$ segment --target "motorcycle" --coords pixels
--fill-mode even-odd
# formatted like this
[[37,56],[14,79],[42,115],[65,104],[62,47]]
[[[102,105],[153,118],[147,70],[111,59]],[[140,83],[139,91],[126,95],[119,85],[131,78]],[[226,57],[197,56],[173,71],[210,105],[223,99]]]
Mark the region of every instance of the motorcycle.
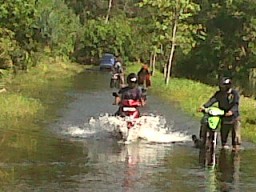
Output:
[[204,108],[201,112],[204,114],[201,120],[200,132],[200,136],[199,140],[195,135],[192,135],[192,139],[197,147],[200,148],[200,153],[203,153],[205,156],[206,164],[209,165],[215,165],[216,148],[217,144],[218,133],[218,129],[221,122],[221,117],[225,114],[224,110],[222,110],[216,107],[210,107],[208,108]]
[[[140,116],[140,112],[138,108],[139,107],[141,106],[141,102],[130,99],[126,100],[121,101],[118,112],[115,115],[119,116],[124,119],[126,123],[125,122],[126,126],[125,129],[120,128],[122,127],[118,127],[115,129],[115,133],[117,133],[118,137],[125,142],[129,142],[130,138],[129,139],[130,134],[130,130],[135,127],[136,122],[136,118],[137,120]],[[112,95],[115,97],[118,97],[118,94],[115,92],[114,91]]]
[[121,81],[119,73],[113,73],[111,77],[110,84],[110,88],[115,88],[119,89],[120,87]]

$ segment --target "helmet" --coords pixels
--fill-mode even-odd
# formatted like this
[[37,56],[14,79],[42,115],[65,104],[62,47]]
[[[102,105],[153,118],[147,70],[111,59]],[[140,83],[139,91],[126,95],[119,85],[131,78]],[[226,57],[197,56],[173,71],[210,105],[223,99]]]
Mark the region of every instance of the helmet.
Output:
[[134,73],[130,73],[127,77],[127,82],[129,85],[132,84],[136,84],[138,80],[137,75]]
[[227,77],[223,77],[220,81],[219,86],[220,91],[222,91],[226,92],[231,88],[232,84],[232,83],[231,79]]
[[117,68],[121,68],[121,63],[117,61],[115,64],[116,69]]

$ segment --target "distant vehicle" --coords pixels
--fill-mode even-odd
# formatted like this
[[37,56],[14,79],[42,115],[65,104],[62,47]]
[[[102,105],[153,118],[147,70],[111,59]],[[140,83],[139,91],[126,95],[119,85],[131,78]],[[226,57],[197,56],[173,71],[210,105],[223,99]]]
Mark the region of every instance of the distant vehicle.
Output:
[[112,67],[115,63],[115,56],[112,54],[106,53],[101,57],[100,62],[100,70],[105,70],[103,69],[111,70]]

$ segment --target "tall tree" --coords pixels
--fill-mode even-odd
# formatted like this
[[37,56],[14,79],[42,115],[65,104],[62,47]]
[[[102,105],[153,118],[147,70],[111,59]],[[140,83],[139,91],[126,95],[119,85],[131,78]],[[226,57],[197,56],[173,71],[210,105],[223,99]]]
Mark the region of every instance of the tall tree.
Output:
[[171,73],[173,60],[176,47],[179,46],[184,53],[188,53],[195,44],[193,37],[193,33],[196,33],[200,25],[195,24],[189,20],[194,15],[200,10],[199,5],[194,3],[190,0],[142,0],[144,1],[139,5],[143,6],[147,6],[145,5],[151,6],[157,8],[158,12],[157,13],[156,28],[162,32],[160,39],[163,39],[171,43],[167,68],[167,74],[165,79],[165,83],[169,85],[169,81]]
[[105,20],[105,23],[108,23],[109,19],[112,6],[112,0],[109,0],[108,4],[108,8],[107,13]]
[[[249,0],[240,0],[224,1],[208,0],[201,4],[202,9],[199,14],[197,20],[204,25],[206,36],[204,41],[197,39],[196,47],[184,62],[182,72],[188,76],[208,82],[213,82],[223,75],[228,75],[236,79],[246,78],[248,76],[249,68],[256,67],[256,17],[255,13],[256,7],[256,2]],[[192,69],[195,73],[190,73]],[[199,75],[204,74],[206,75]]]
[[74,14],[73,10],[68,8],[68,7],[63,0],[41,0],[37,5],[40,16],[37,23],[38,23],[39,28],[42,39],[48,45],[52,52],[58,55],[63,55],[67,56],[73,52],[75,43],[79,30],[82,30],[78,17]]

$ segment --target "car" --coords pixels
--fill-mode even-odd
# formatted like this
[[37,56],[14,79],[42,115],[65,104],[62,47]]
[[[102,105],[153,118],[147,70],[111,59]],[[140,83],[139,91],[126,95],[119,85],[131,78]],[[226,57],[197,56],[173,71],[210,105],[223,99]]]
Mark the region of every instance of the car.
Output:
[[115,57],[114,55],[109,53],[106,53],[101,57],[100,62],[100,70],[111,70],[111,69],[115,63]]

